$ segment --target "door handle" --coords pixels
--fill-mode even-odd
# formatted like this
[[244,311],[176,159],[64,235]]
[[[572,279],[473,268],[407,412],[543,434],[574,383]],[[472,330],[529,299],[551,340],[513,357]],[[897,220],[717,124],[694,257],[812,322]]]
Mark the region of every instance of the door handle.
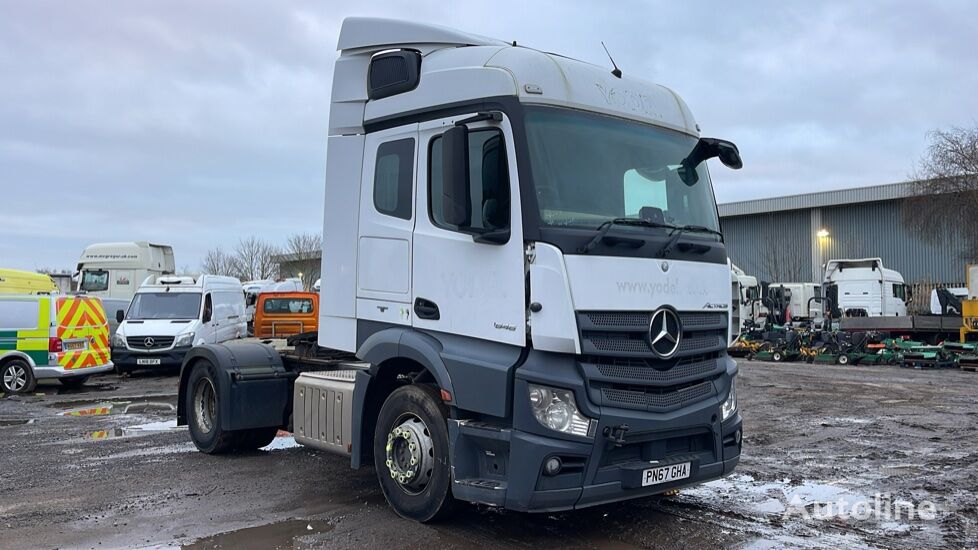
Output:
[[414,311],[418,318],[430,320],[440,320],[440,312],[438,306],[432,301],[421,298],[416,298],[414,305]]

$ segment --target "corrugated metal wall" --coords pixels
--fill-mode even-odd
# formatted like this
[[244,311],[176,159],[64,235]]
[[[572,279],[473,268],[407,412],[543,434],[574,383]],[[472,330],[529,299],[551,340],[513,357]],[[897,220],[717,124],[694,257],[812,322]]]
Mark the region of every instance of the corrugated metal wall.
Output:
[[[767,281],[774,279],[770,271],[780,260],[783,271],[797,271],[786,267],[801,264],[799,268],[803,274],[811,274],[812,241],[810,228],[811,224],[810,209],[783,212],[767,213],[749,216],[724,217],[720,220],[728,253],[733,263],[749,274]],[[799,275],[803,282],[811,280],[811,276]],[[780,258],[774,259],[774,254]]]
[[822,223],[831,232],[828,238],[823,239],[823,256],[825,260],[836,258],[881,257],[885,266],[896,270],[902,274],[907,282],[951,283],[965,280],[965,259],[963,255],[964,247],[960,238],[954,237],[935,244],[925,242],[904,227],[901,217],[902,201],[885,201],[827,208],[822,208]]
[[[935,245],[921,240],[902,225],[900,200],[891,200],[820,208],[815,214],[815,220],[820,213],[822,227],[828,229],[830,236],[821,240],[816,237],[812,209],[722,217],[721,222],[730,259],[748,273],[770,282],[772,276],[766,268],[772,261],[764,259],[774,250],[806,258],[808,271],[816,274],[817,257],[821,257],[822,262],[835,258],[881,257],[885,265],[902,273],[908,283],[955,283],[964,281],[966,260],[962,239],[955,237]],[[813,274],[808,280],[816,280]]]

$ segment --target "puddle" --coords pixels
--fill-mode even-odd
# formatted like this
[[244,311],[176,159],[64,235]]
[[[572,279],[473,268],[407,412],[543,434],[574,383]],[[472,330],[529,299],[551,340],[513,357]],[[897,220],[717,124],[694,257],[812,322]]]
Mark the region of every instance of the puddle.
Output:
[[16,426],[20,425],[31,424],[35,423],[36,419],[0,419],[0,427]]
[[287,549],[308,547],[312,544],[303,544],[300,538],[330,532],[334,527],[323,520],[288,520],[281,522],[236,530],[199,539],[189,544],[183,545],[184,549],[202,550],[207,549],[251,547],[273,549]]
[[165,421],[153,422],[132,426],[92,431],[85,434],[83,439],[90,440],[101,440],[114,439],[174,431],[181,430],[185,430],[187,426],[176,426],[176,419],[172,419]]
[[161,396],[157,397],[122,399],[107,401],[79,401],[51,404],[50,407],[66,409],[57,414],[61,416],[77,417],[90,416],[102,416],[123,414],[176,413],[176,396]]

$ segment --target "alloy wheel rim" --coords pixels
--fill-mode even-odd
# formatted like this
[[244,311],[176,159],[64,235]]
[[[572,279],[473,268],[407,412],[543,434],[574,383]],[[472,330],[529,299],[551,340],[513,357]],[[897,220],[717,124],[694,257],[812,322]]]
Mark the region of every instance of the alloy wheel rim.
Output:
[[3,381],[5,390],[15,392],[20,391],[27,385],[27,375],[26,370],[19,366],[15,365],[7,368],[4,374]]

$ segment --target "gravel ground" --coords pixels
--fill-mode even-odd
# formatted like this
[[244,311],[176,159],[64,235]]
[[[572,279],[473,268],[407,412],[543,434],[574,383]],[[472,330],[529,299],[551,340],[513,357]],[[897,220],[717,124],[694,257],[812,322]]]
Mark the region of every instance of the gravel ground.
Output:
[[[372,470],[351,471],[346,459],[300,448],[284,433],[266,450],[229,457],[212,457],[196,452],[184,428],[175,428],[175,375],[108,376],[92,380],[81,390],[67,391],[56,385],[39,386],[39,395],[0,399],[0,472],[0,547],[40,547],[331,547],[466,548],[471,546],[605,548],[662,547],[901,547],[978,547],[978,373],[904,370],[894,367],[842,367],[742,362],[739,387],[746,437],[741,465],[732,477],[682,492],[678,497],[632,501],[561,514],[529,515],[472,506],[464,508],[451,522],[424,526],[399,519],[387,508]],[[892,502],[905,501],[894,512]]]

